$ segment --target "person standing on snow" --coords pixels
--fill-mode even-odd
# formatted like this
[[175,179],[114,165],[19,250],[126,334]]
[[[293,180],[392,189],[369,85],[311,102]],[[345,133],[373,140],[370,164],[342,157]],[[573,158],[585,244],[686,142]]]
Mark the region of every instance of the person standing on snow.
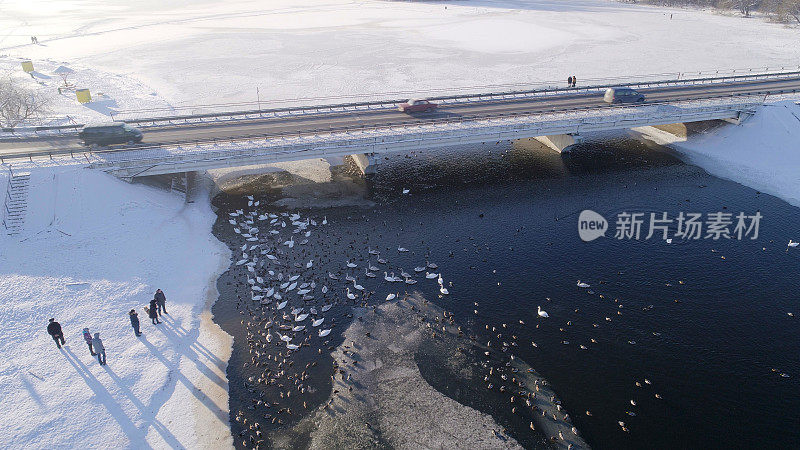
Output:
[[576,87],[577,79],[575,76],[572,76],[572,87]]
[[161,313],[167,314],[165,307],[165,303],[166,299],[164,294],[162,290],[161,289],[157,289],[156,294],[155,292],[154,298],[157,302],[159,315],[163,314]]
[[96,355],[101,366],[102,365],[106,365],[106,355],[104,346],[102,341],[99,336],[99,333],[95,333],[92,342],[94,349]]
[[133,328],[136,336],[141,336],[140,329],[140,323],[138,318],[138,314],[136,313],[135,309],[131,309],[129,313],[129,317],[130,319],[131,325]]
[[157,324],[161,322],[158,319],[158,308],[157,301],[154,297],[154,299],[150,301],[148,313],[149,318],[151,318],[153,324]]
[[56,342],[57,347],[60,349],[62,344],[65,344],[65,340],[63,334],[60,324],[53,319],[55,318],[50,318],[49,323],[47,327],[47,332],[51,335],[52,339]]
[[92,337],[90,332],[88,328],[84,328],[83,331],[83,336],[87,344],[89,349],[92,356],[96,355],[93,349],[92,341]]
[[572,86],[572,82],[573,80],[572,76],[569,76],[567,82],[567,87],[571,87]]

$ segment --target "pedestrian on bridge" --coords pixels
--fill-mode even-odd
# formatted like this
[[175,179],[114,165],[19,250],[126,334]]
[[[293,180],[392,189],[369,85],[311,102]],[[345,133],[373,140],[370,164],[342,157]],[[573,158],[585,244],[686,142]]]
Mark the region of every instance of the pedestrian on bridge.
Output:
[[573,77],[571,76],[569,76],[567,82],[567,87],[571,87],[573,82]]
[[577,79],[574,75],[570,78],[572,78],[572,87],[576,87]]

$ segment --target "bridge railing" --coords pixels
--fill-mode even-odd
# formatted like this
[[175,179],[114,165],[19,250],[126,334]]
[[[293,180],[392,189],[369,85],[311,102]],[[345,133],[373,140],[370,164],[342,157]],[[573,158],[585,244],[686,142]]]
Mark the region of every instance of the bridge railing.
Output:
[[[800,66],[771,72],[754,69],[738,69],[692,72],[677,72],[636,77],[616,77],[581,80],[581,87],[567,88],[555,82],[544,82],[534,86],[526,85],[527,89],[510,89],[510,85],[499,85],[470,88],[472,92],[426,96],[431,100],[446,104],[510,100],[570,94],[587,95],[600,92],[610,86],[623,86],[641,89],[669,86],[676,86],[753,81],[771,79],[800,78]],[[194,106],[191,114],[175,114],[182,109],[169,109],[170,115],[152,116],[166,111],[162,109],[149,109],[121,111],[111,117],[115,120],[120,120],[146,128],[164,128],[180,126],[205,125],[227,121],[241,121],[325,114],[335,114],[394,109],[397,104],[427,91],[415,91],[391,100],[377,100],[316,105],[261,108],[262,102],[234,103]],[[35,132],[75,133],[84,124],[72,124],[56,126],[28,127],[25,131]],[[345,97],[319,97],[303,99],[274,101],[268,103],[315,101],[340,99]],[[489,92],[481,93],[474,90],[492,88]],[[214,109],[215,111],[195,112],[199,109]],[[382,96],[397,95],[401,93],[386,93]],[[2,131],[19,131],[11,128]]]

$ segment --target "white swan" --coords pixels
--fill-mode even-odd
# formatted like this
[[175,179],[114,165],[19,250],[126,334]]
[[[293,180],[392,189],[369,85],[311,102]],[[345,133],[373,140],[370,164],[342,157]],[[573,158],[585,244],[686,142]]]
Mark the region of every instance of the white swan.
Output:
[[347,267],[350,268],[356,268],[357,266],[356,264],[348,260],[346,264]]
[[392,293],[387,295],[386,300],[388,301],[392,300],[396,298],[396,294]]
[[540,306],[537,306],[538,317],[547,318],[549,317],[549,315],[546,311],[542,310]]
[[794,242],[794,241],[790,239],[788,244],[786,245],[789,247],[797,247],[799,244],[800,246],[800,242]]
[[409,250],[403,247],[399,246],[398,248],[398,252],[408,252]]
[[319,330],[319,334],[318,332],[319,337],[324,337],[331,333],[331,329],[326,329],[324,330]]
[[299,345],[293,344],[287,342],[287,348],[290,350],[294,350],[299,349]]
[[582,282],[579,279],[577,282],[577,287],[585,288],[589,288],[590,286],[589,284]]
[[279,304],[276,309],[279,310],[283,309],[288,303],[288,301],[284,301],[280,303]]
[[392,275],[391,277],[386,273],[388,272],[384,271],[384,279],[389,282],[393,282],[394,281],[394,277]]
[[353,280],[354,288],[359,291],[364,291],[364,287],[361,285],[357,284],[356,280]]
[[314,327],[318,327],[319,326],[324,322],[324,318],[320,318],[320,319],[315,320],[312,322],[312,326]]
[[449,293],[448,289],[443,286],[440,286],[440,293],[443,295],[448,295]]
[[356,298],[356,296],[352,293],[350,291],[349,287],[346,289],[347,293],[347,297],[351,300],[355,300]]
[[433,279],[438,277],[438,274],[434,273],[426,272],[426,279]]
[[326,312],[332,308],[332,306],[331,304],[327,304],[323,306],[322,306],[321,310],[322,312]]
[[305,320],[309,315],[308,313],[304,313],[299,315],[294,319],[295,321],[296,322],[301,322]]

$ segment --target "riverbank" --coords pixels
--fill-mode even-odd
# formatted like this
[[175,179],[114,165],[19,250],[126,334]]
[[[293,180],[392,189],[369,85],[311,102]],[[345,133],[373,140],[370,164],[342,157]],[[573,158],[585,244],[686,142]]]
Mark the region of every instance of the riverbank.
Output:
[[[5,357],[0,365],[0,397],[5,400],[0,441],[8,448],[97,448],[113,441],[120,448],[223,448],[233,446],[229,430],[226,369],[231,342],[210,319],[209,307],[216,299],[215,280],[229,263],[230,252],[209,233],[215,217],[206,200],[187,205],[181,195],[142,185],[130,184],[103,173],[83,169],[63,168],[32,170],[24,232],[15,236],[0,235],[0,327],[3,331],[0,350]],[[88,350],[81,333],[84,326],[101,335],[109,363],[101,367]],[[158,287],[165,292],[167,311],[159,325],[152,325],[144,309]],[[51,316],[61,323],[67,344],[59,350],[44,330]],[[132,308],[138,312],[143,336],[135,337],[127,314]]]

